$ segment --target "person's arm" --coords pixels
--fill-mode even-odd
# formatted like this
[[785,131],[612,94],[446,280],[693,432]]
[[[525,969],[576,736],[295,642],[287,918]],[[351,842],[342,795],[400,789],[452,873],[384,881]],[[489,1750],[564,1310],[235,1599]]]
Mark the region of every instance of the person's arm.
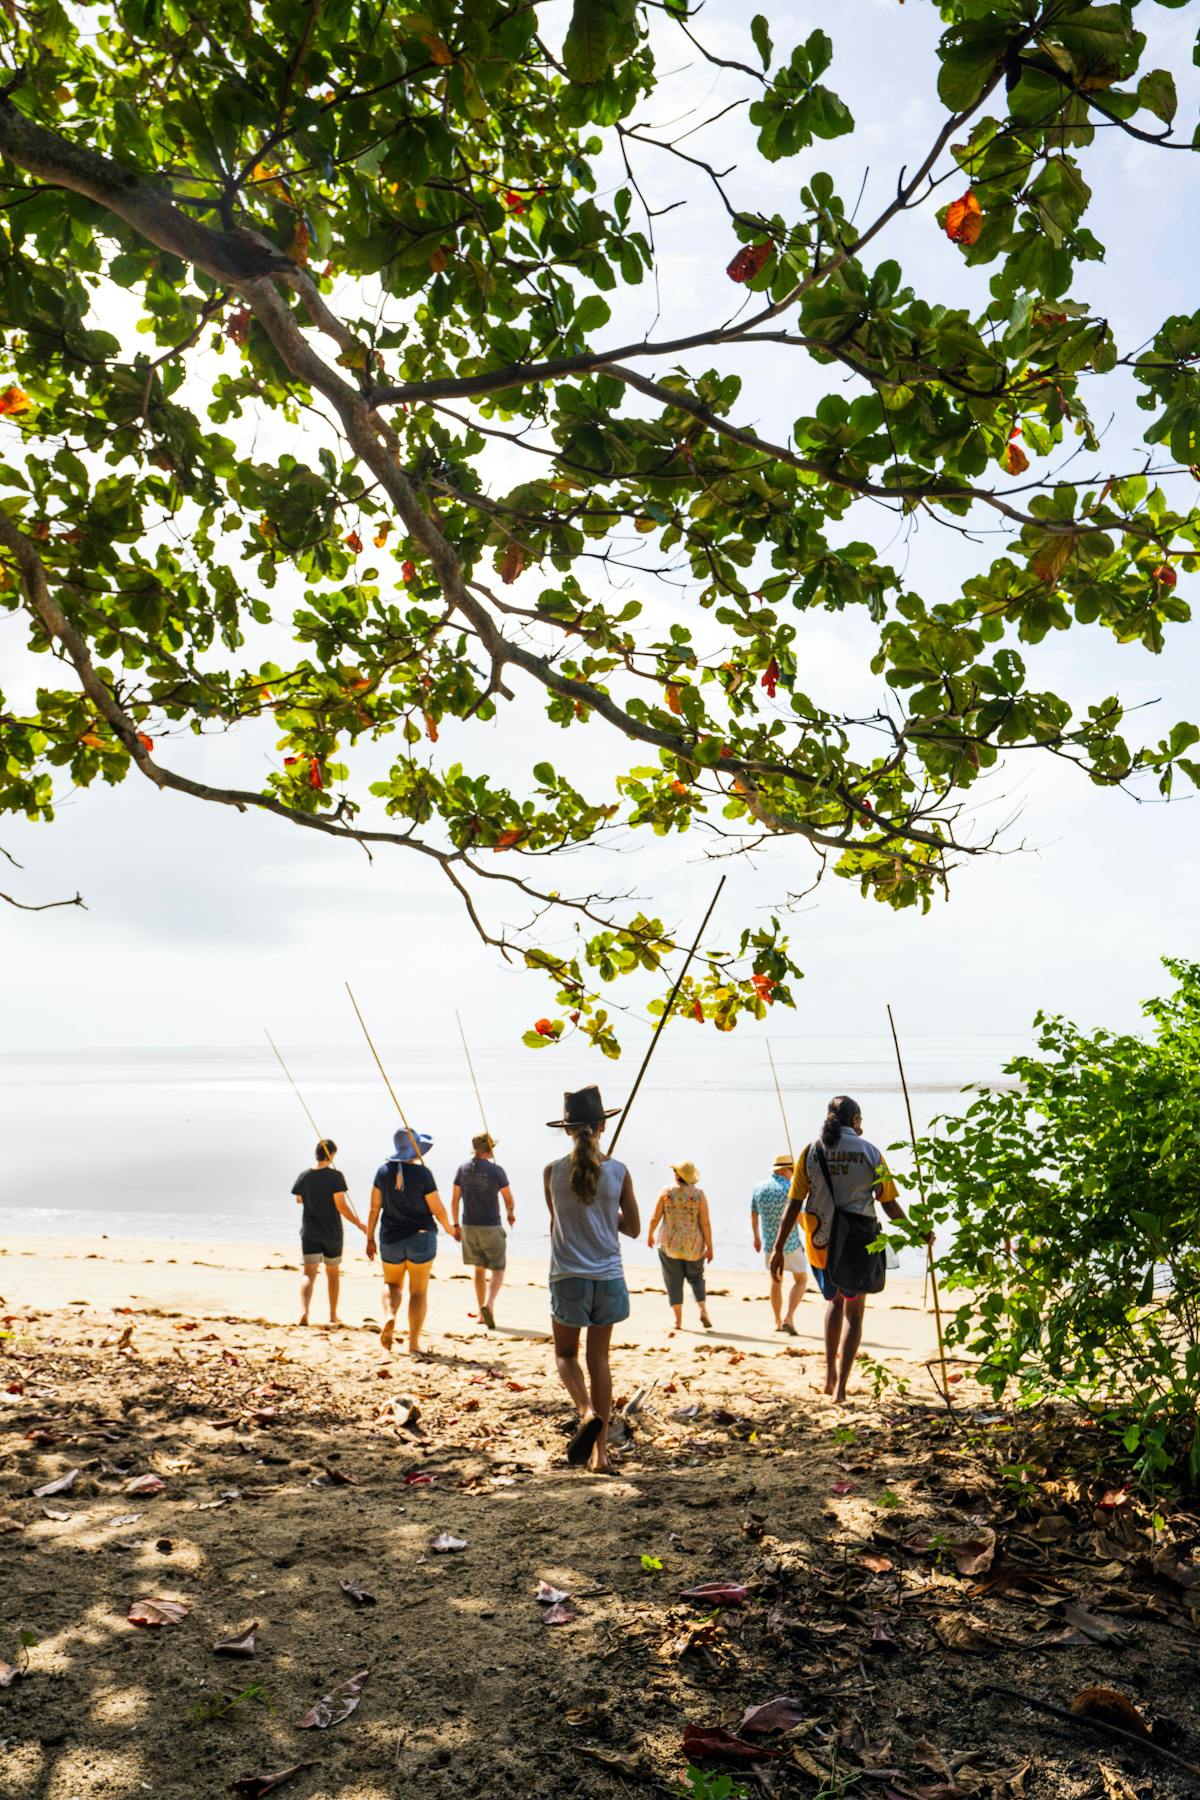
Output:
[[760,1231],[760,1217],[756,1201],[752,1197],[751,1208],[751,1220],[754,1249],[756,1253],[761,1252],[762,1246]]
[[352,1223],[366,1235],[368,1230],[359,1217],[352,1203],[347,1191],[338,1191],[333,1197],[335,1208],[342,1217]]
[[647,1241],[648,1247],[654,1248],[656,1231],[664,1216],[666,1195],[665,1190],[659,1195],[649,1226]]
[[366,1230],[366,1253],[369,1260],[374,1260],[376,1253],[376,1229],[382,1205],[382,1196],[378,1186],[372,1186],[368,1222]]
[[640,1232],[640,1215],[630,1173],[627,1168],[623,1179],[619,1202],[618,1219],[618,1230],[622,1234],[636,1239]]
[[459,1224],[462,1190],[456,1180],[452,1187],[451,1205],[452,1209],[453,1227],[457,1228]]
[[461,1239],[461,1231],[456,1222],[452,1223],[448,1215],[444,1204],[435,1188],[427,1191],[424,1197],[431,1214],[455,1240]]
[[794,1169],[788,1198],[772,1250],[770,1269],[772,1279],[779,1281],[782,1277],[786,1242],[807,1202],[811,1189],[805,1166],[804,1155]]
[[515,1200],[509,1185],[505,1184],[500,1190],[500,1195],[504,1202],[506,1210],[508,1223],[510,1227],[514,1226],[516,1218]]
[[713,1241],[707,1197],[701,1192],[699,1210],[700,1222],[704,1240],[706,1260],[711,1263],[714,1256]]
[[543,1178],[544,1196],[550,1216],[551,1227],[553,1230],[554,1216],[554,1211],[551,1182],[552,1164],[547,1164],[544,1169]]

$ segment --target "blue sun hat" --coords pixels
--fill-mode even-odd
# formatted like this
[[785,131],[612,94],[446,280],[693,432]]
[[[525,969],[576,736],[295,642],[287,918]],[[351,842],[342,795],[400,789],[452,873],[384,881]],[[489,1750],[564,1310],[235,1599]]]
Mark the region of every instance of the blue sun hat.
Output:
[[[394,1147],[385,1160],[391,1162],[409,1163],[420,1160],[431,1147],[433,1142],[432,1136],[419,1130],[412,1135],[407,1128],[401,1127],[394,1133]],[[413,1140],[415,1134],[416,1148]]]

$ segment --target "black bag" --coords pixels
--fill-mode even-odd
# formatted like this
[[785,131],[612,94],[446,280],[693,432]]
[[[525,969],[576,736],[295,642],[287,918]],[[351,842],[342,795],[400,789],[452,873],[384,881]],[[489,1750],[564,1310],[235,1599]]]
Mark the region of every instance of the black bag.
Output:
[[851,1295],[874,1294],[883,1291],[886,1281],[886,1254],[882,1249],[873,1251],[868,1248],[879,1236],[880,1228],[876,1219],[849,1212],[839,1207],[823,1146],[819,1142],[814,1146],[817,1160],[829,1191],[833,1206],[825,1273],[827,1280],[843,1293]]

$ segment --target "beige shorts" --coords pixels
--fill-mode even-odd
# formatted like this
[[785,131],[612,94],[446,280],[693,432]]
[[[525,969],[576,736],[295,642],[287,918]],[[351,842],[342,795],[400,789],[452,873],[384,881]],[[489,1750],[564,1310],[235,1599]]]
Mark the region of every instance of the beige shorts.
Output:
[[500,1272],[506,1270],[506,1234],[502,1226],[471,1226],[463,1225],[461,1245],[464,1265]]
[[[794,1276],[807,1276],[808,1270],[808,1260],[804,1251],[800,1249],[793,1252],[785,1252],[783,1258],[783,1268]],[[770,1269],[773,1253],[773,1249],[764,1250],[764,1258],[766,1266]]]

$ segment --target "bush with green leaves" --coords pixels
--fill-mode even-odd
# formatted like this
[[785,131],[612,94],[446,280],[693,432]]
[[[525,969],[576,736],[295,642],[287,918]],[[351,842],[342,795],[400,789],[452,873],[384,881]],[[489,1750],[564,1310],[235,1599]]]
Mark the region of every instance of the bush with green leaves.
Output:
[[939,1259],[944,1287],[965,1297],[948,1322],[947,1339],[979,1359],[978,1378],[998,1395],[1013,1389],[1023,1405],[1058,1397],[1095,1409],[1118,1429],[1131,1467],[1148,1483],[1184,1467],[1193,1482],[1200,1471],[1200,963],[1166,960],[1176,989],[1142,1008],[1154,1028],[1149,1036],[1082,1030],[1063,1018],[1038,1015],[1038,1054],[1013,1057],[1004,1070],[1014,1085],[983,1090],[961,1117],[940,1119],[920,1147],[928,1179],[927,1222],[954,1230]]

